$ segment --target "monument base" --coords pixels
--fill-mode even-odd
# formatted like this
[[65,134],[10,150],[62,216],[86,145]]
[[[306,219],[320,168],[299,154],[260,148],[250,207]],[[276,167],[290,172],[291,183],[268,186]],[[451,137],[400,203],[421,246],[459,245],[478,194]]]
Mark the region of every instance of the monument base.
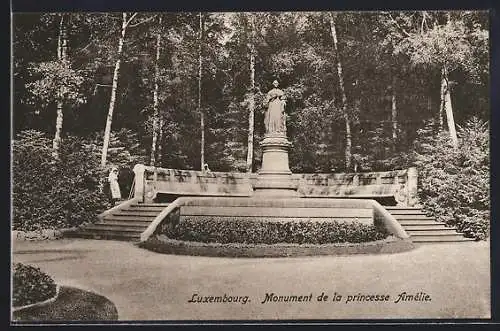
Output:
[[292,173],[289,168],[288,151],[291,146],[291,142],[287,138],[285,134],[276,134],[272,135],[266,135],[264,139],[260,144],[262,147],[262,167],[258,173],[257,181],[254,186],[254,196],[285,197],[298,197],[299,195],[297,191],[298,187],[298,181],[292,179]]

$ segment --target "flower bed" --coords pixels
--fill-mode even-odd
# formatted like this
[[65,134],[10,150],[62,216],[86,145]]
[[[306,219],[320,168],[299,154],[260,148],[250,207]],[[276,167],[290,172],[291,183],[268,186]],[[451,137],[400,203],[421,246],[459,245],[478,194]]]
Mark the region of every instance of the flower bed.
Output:
[[386,254],[404,252],[412,249],[416,246],[408,239],[399,239],[394,237],[390,237],[372,242],[358,243],[313,244],[292,244],[288,243],[268,244],[255,244],[233,243],[226,244],[216,243],[206,243],[186,241],[181,241],[169,238],[164,235],[157,235],[138,245],[141,247],[158,253],[200,256],[225,257],[245,257],[249,258],[274,257],[290,257],[332,255],[373,254]]
[[187,217],[180,222],[167,224],[160,230],[160,234],[164,234],[169,238],[178,240],[208,243],[219,243],[226,244],[230,243],[263,244],[291,243],[300,244],[354,243],[369,242],[387,238],[388,233],[384,230],[371,225],[364,224],[357,222],[348,222],[326,221],[321,222],[309,221],[287,221],[283,222],[277,221],[236,219],[230,221],[220,219],[216,217],[208,217],[203,220],[193,220]]
[[53,279],[48,275],[44,273],[38,268],[20,263],[16,263],[13,268],[13,292],[12,303],[13,307],[19,307],[45,301],[55,296],[57,291],[57,287]]
[[180,221],[177,219],[164,223],[156,235],[146,241],[139,244],[139,246],[159,253],[172,254],[226,257],[276,257],[330,255],[393,253],[411,250],[414,246],[410,239],[404,240],[391,236],[383,229],[374,225],[363,224],[358,222],[280,220],[276,219],[267,220],[236,218],[231,220],[214,217],[207,217],[203,219],[193,219],[186,217]]

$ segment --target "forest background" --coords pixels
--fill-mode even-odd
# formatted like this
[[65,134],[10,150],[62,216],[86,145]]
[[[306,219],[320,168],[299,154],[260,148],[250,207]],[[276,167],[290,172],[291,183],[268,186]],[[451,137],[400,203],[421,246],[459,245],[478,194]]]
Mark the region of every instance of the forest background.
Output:
[[490,110],[488,13],[480,11],[407,11],[402,12],[277,12],[231,13],[17,13],[13,16],[13,184],[14,228],[29,229],[78,225],[108,206],[102,192],[103,181],[111,165],[120,166],[123,196],[129,196],[133,166],[138,163],[181,169],[201,169],[206,162],[212,171],[254,172],[259,170],[261,154],[258,142],[263,138],[263,99],[273,80],[278,80],[287,97],[288,135],[293,144],[290,154],[290,167],[294,173],[383,171],[416,166],[419,172],[419,196],[426,211],[480,240],[489,234],[489,124]]

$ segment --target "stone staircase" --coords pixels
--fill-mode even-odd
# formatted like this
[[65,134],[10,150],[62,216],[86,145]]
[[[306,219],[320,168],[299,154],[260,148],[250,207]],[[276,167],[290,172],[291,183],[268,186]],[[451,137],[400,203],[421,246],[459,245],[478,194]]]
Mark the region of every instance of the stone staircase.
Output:
[[466,238],[453,227],[448,227],[443,223],[437,222],[432,217],[426,216],[420,208],[414,207],[399,207],[385,206],[386,209],[395,217],[405,230],[411,237],[412,241],[416,243],[429,243],[452,242],[474,241],[474,239]]
[[162,210],[168,206],[168,203],[141,203],[137,202],[123,208],[120,208],[106,215],[99,221],[93,224],[88,225],[82,228],[77,234],[80,237],[96,239],[109,239],[131,241],[139,241],[141,234]]
[[[116,209],[105,215],[102,219],[95,223],[82,227],[74,236],[95,239],[109,239],[131,241],[139,241],[141,233],[145,231],[148,226],[163,209],[167,207],[170,203],[147,203],[135,202],[127,206]],[[453,227],[448,227],[443,223],[437,222],[433,218],[426,216],[420,208],[412,207],[406,207],[384,206],[399,222],[415,243],[429,243],[473,241],[473,239],[466,238]],[[258,211],[263,208],[255,208]]]

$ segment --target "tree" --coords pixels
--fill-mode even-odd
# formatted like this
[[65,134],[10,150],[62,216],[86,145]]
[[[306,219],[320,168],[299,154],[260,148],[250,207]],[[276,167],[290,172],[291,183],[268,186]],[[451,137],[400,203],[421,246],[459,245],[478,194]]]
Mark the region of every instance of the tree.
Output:
[[[156,21],[131,28],[154,15],[138,13],[127,26],[121,57],[116,56],[123,23],[123,14],[103,13],[65,14],[62,30],[60,14],[16,14],[14,18],[14,84],[15,133],[31,127],[52,135],[77,134],[83,138],[90,134],[105,136],[103,123],[110,117],[109,134],[126,128],[139,136],[141,154],[147,154],[146,162],[173,168],[200,169],[207,162],[214,171],[258,171],[261,149],[254,143],[263,137],[261,91],[269,88],[272,81],[277,78],[287,95],[288,135],[294,146],[290,151],[290,165],[293,172],[317,172],[348,171],[359,158],[359,169],[364,171],[400,168],[407,164],[417,130],[430,118],[444,118],[452,102],[454,123],[459,126],[475,115],[486,121],[489,116],[487,13],[451,12],[448,20],[446,12],[335,13],[332,26],[329,13],[284,12],[264,13],[202,13],[201,30],[199,13],[162,13],[162,27]],[[67,67],[55,55],[58,41],[67,39]],[[108,142],[107,162],[114,162],[112,142]],[[56,119],[62,103],[63,127],[60,132]],[[445,59],[448,79],[440,77]],[[112,115],[109,110],[112,93],[114,100]],[[117,60],[122,61],[115,76]],[[126,12],[127,21],[135,14]],[[64,99],[58,93],[64,89]],[[351,157],[346,153],[351,145]]]
[[392,76],[391,93],[391,113],[392,131],[393,147],[394,151],[396,151],[397,141],[398,136],[397,133],[398,129],[397,114],[397,106],[396,85],[396,76],[394,75]]
[[138,13],[134,13],[128,19],[128,13],[124,12],[122,14],[122,23],[120,36],[118,40],[118,46],[115,65],[114,69],[111,93],[104,135],[102,151],[101,158],[101,165],[104,166],[106,165],[107,156],[111,129],[113,114],[115,106],[117,89],[118,85],[119,75],[121,63],[122,62],[123,50],[127,29],[129,26],[133,27],[137,26],[154,18],[154,16],[145,19],[134,24],[130,24],[136,17]]
[[[162,123],[159,119],[159,115],[158,111],[159,103],[158,97],[159,89],[159,65],[161,45],[161,33],[160,28],[162,25],[162,18],[163,17],[159,16],[158,29],[156,37],[156,52],[154,70],[154,81],[153,104],[153,122],[152,129],[153,133],[151,149],[150,165],[155,166],[156,164],[156,148],[158,136],[158,132],[161,131]],[[160,125],[158,129],[158,122],[160,122]]]
[[136,13],[129,20],[127,17],[127,13],[123,12],[122,15],[122,24],[121,33],[118,42],[118,49],[117,58],[115,63],[112,86],[111,95],[109,104],[108,113],[105,130],[101,158],[101,165],[105,166],[106,162],[111,130],[112,118],[116,100],[116,94],[118,83],[119,73],[122,57],[123,47],[125,39],[126,34],[126,30],[132,19],[135,17]]
[[[57,54],[58,59],[61,63],[61,65],[66,66],[68,65],[67,52],[68,54],[68,44],[66,26],[64,19],[66,14],[62,13],[59,27],[59,33]],[[61,139],[61,134],[63,123],[63,103],[62,96],[57,101],[57,109],[56,128],[55,135],[53,141],[53,157],[57,159],[58,157],[59,147]],[[62,89],[59,91],[60,97],[63,93]]]
[[339,87],[341,92],[341,97],[342,107],[345,124],[346,135],[345,154],[345,168],[350,170],[351,166],[352,151],[351,128],[347,105],[347,98],[344,85],[344,80],[342,70],[342,64],[338,47],[337,34],[335,24],[335,15],[330,12],[329,14],[331,35],[332,37],[334,50],[336,58],[338,79],[339,83]]
[[[467,13],[456,13],[454,18],[450,12],[444,13],[430,13],[422,12],[421,19],[409,25],[408,30],[400,25],[397,20],[388,14],[391,19],[400,29],[400,41],[395,49],[396,53],[400,52],[408,55],[412,65],[421,65],[440,70],[440,97],[439,120],[441,124],[442,113],[446,113],[448,131],[454,147],[458,148],[458,142],[452,105],[450,74],[460,68],[472,74],[477,68],[478,64],[474,62],[473,52],[476,44],[484,42],[487,38],[487,33],[478,23],[468,27],[466,23]],[[409,13],[398,15],[401,20],[412,21],[407,17]]]
[[198,74],[198,107],[197,107],[200,117],[201,142],[200,152],[200,156],[201,170],[204,171],[205,159],[205,123],[204,112],[201,107],[202,89],[202,61],[203,39],[203,19],[201,11],[199,14],[199,51]]
[[37,63],[30,66],[30,72],[40,78],[32,82],[28,83],[27,86],[34,98],[31,102],[35,104],[35,100],[41,101],[42,105],[46,107],[54,101],[56,104],[56,119],[55,132],[52,144],[52,155],[54,159],[58,159],[63,126],[64,110],[65,103],[71,103],[76,104],[86,101],[81,92],[81,86],[84,80],[82,73],[71,68],[68,56],[68,36],[67,31],[68,21],[71,17],[70,14],[59,14],[60,19],[59,24],[57,48],[57,60],[53,61]]
[[251,38],[249,42],[249,51],[250,59],[249,63],[250,67],[250,86],[249,109],[248,132],[247,153],[247,157],[246,168],[247,172],[252,173],[253,157],[254,129],[254,123],[255,101],[255,35],[255,18],[254,14],[249,14],[251,23],[250,24],[251,34]]

